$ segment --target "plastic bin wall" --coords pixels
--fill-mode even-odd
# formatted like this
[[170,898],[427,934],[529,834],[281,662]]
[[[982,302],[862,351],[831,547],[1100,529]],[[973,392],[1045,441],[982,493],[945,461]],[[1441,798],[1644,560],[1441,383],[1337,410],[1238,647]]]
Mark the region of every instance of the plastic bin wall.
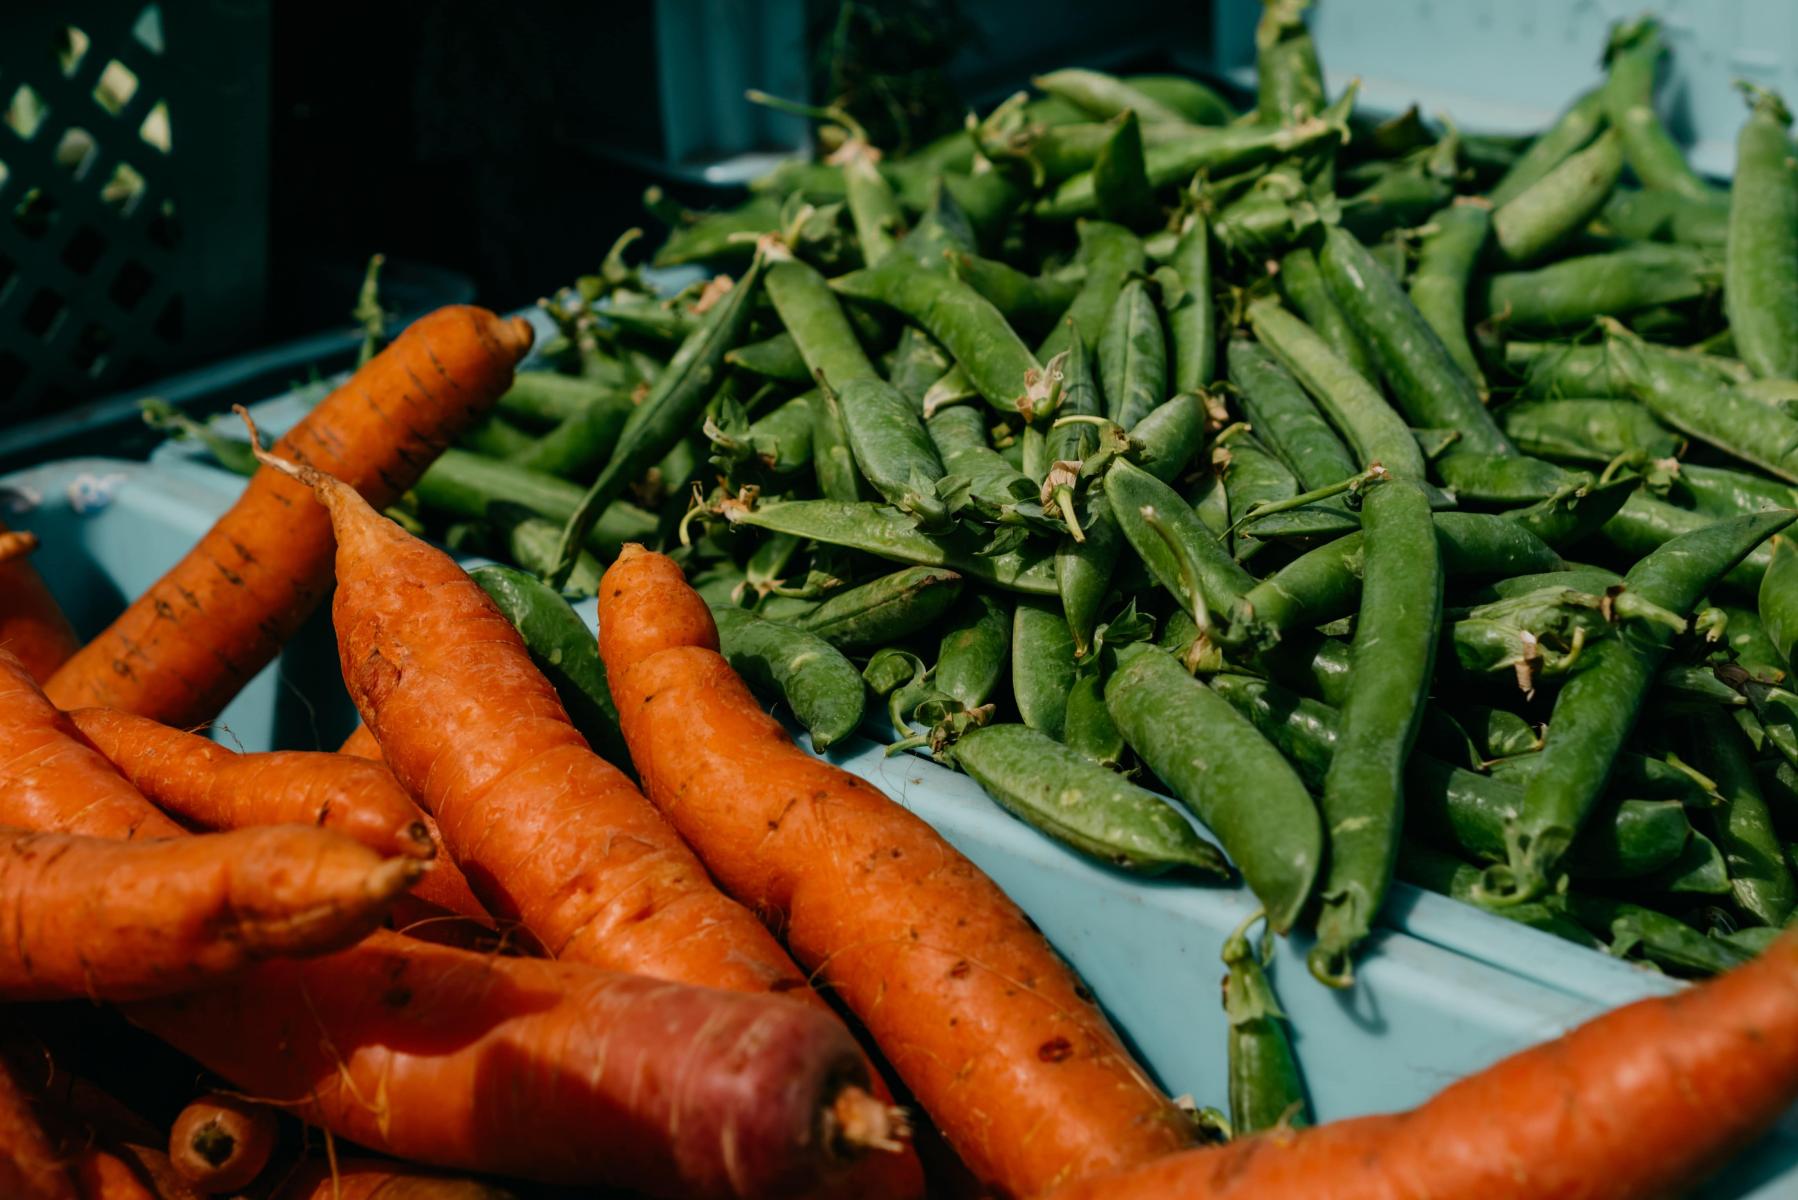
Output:
[[[1445,112],[1467,130],[1523,133],[1545,126],[1573,97],[1602,78],[1600,59],[1610,23],[1650,11],[1660,17],[1668,50],[1657,102],[1699,170],[1723,177],[1733,172],[1735,138],[1746,110],[1732,82],[1739,77],[1798,98],[1798,5],[1786,0],[1372,0],[1316,0],[1308,16],[1332,92],[1359,76],[1365,109],[1390,114],[1415,103],[1427,116]],[[1217,0],[1207,47],[1187,58],[1187,66],[1254,87],[1254,28],[1261,6],[1253,0]]]

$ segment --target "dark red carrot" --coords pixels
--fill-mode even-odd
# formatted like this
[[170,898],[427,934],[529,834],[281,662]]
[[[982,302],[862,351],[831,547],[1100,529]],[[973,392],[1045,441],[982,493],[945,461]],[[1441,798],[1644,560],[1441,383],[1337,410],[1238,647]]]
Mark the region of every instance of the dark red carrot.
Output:
[[320,1160],[303,1165],[288,1178],[271,1200],[516,1200],[512,1193],[490,1183],[442,1174],[383,1160],[350,1158],[339,1161],[334,1174],[330,1163]]
[[67,1164],[56,1156],[31,1101],[20,1088],[11,1071],[4,1063],[0,1063],[0,1195],[19,1200],[76,1200],[75,1186]]
[[1057,1200],[1434,1200],[1450,1197],[1511,1200],[1577,1197],[1581,1200],[1638,1200],[1682,1196],[1770,1125],[1798,1099],[1798,935],[1786,934],[1756,960],[1674,995],[1643,1000],[1595,1018],[1560,1038],[1528,1049],[1453,1085],[1411,1112],[1347,1120],[1301,1130],[1281,1129],[1080,1183],[1054,1194]]
[[[278,652],[330,588],[333,546],[329,522],[311,501],[307,489],[275,471],[263,470],[190,553],[51,677],[46,690],[59,708],[107,706],[186,728],[209,719]],[[278,443],[282,455],[330,472],[384,507],[410,487],[438,453],[487,410],[510,383],[514,365],[531,343],[531,327],[520,318],[503,319],[483,309],[452,305],[417,321],[320,404]]]
[[1151,1160],[1187,1145],[1189,1122],[1132,1060],[1090,996],[1015,904],[928,825],[865,782],[798,749],[720,657],[706,607],[671,560],[627,545],[600,587],[600,646],[633,760],[648,792],[728,891],[785,930],[792,953],[846,1001],[969,1168],[1000,1193],[1023,1196],[1098,1170]]
[[37,541],[32,535],[10,532],[0,522],[0,537],[10,544],[11,550],[0,554],[0,646],[20,659],[35,680],[41,683],[78,650],[79,643],[71,624],[26,556]]

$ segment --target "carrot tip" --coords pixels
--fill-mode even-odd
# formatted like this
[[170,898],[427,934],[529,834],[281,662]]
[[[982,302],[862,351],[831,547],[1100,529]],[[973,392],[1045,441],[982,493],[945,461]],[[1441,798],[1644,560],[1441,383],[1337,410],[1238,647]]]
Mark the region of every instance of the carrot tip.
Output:
[[39,541],[36,535],[28,531],[9,530],[0,532],[0,564],[29,555],[38,547]]
[[905,1110],[885,1103],[860,1087],[850,1086],[838,1093],[826,1115],[829,1142],[850,1155],[869,1149],[892,1153],[902,1152],[911,1132]]
[[413,857],[398,857],[385,860],[370,872],[365,885],[368,894],[378,900],[393,898],[412,887],[432,865],[429,861]]
[[519,315],[501,322],[501,340],[516,359],[522,358],[534,343],[534,331],[529,321]]

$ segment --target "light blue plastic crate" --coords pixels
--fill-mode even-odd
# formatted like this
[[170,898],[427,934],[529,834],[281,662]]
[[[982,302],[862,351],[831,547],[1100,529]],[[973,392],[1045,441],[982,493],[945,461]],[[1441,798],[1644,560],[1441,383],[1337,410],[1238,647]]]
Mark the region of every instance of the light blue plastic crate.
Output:
[[[1681,986],[1433,894],[1399,886],[1349,993],[1333,993],[1308,978],[1301,936],[1280,943],[1274,973],[1316,1112],[1326,1120],[1416,1105],[1451,1081],[1618,1004]],[[887,757],[877,744],[858,737],[829,755],[929,821],[1013,896],[1084,976],[1139,1055],[1169,1090],[1211,1105],[1225,1105],[1225,1024],[1218,996],[1222,940],[1257,905],[1246,889],[1132,878],[1072,854],[1009,817],[968,778],[916,756]],[[0,477],[0,510],[10,523],[40,535],[39,567],[83,634],[94,632],[179,558],[234,500],[244,482],[172,446],[149,464],[102,458],[70,459]],[[221,715],[213,736],[243,749],[334,747],[354,724],[327,615],[321,611]],[[1792,1113],[1775,1133],[1739,1160],[1704,1196],[1762,1200],[1798,1194],[1798,1116]],[[305,402],[286,397],[257,407],[258,424],[272,437],[305,413]],[[576,609],[594,627],[594,601]]]
[[[1363,110],[1390,114],[1416,103],[1427,116],[1445,112],[1468,131],[1524,133],[1546,126],[1575,96],[1602,78],[1600,59],[1610,23],[1648,11],[1660,16],[1669,52],[1657,102],[1698,170],[1721,177],[1733,173],[1735,137],[1747,111],[1732,82],[1741,77],[1798,99],[1798,3],[1784,0],[1409,0],[1316,0],[1308,17],[1332,93],[1359,77]],[[1189,68],[1254,88],[1254,27],[1262,6],[1254,0],[1216,0],[1209,38],[1183,60]]]

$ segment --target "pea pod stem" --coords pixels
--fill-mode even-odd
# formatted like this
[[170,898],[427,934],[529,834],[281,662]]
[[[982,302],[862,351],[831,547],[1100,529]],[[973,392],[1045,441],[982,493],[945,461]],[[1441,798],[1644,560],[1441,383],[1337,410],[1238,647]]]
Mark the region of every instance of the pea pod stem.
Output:
[[1253,520],[1276,513],[1288,511],[1344,494],[1359,494],[1368,484],[1391,477],[1384,467],[1376,463],[1371,467],[1337,483],[1315,489],[1281,501],[1264,502],[1254,506],[1230,526],[1232,531]]

